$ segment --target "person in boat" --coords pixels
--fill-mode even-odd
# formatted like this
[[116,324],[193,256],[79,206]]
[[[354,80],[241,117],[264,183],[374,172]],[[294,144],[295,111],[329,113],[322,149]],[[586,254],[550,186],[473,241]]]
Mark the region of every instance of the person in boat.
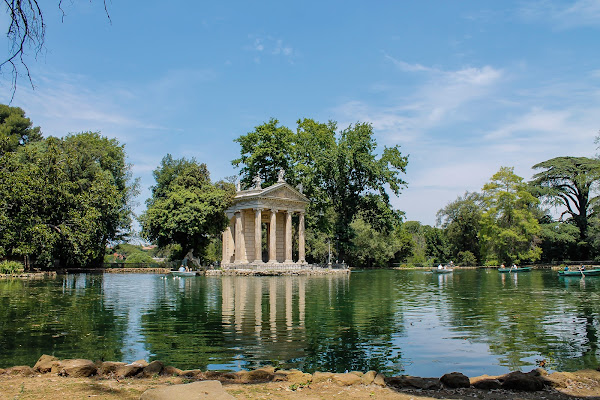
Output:
[[565,266],[564,269],[564,271],[569,271],[569,267],[567,266]]
[[583,265],[581,265],[579,269],[581,271],[585,271],[585,266]]
[[515,264],[513,264],[513,268],[516,269],[520,268]]
[[504,267],[506,266],[502,263],[500,267],[502,269],[506,268]]
[[185,272],[185,268],[183,265],[179,267],[178,271],[181,272]]
[[440,263],[437,268],[439,270],[443,269],[442,265]]

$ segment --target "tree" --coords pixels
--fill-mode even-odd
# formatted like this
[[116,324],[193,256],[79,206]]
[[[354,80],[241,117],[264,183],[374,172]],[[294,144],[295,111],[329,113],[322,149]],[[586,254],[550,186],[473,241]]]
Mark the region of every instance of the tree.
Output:
[[40,132],[40,127],[34,127],[30,119],[25,117],[25,113],[21,108],[0,104],[0,156],[10,151],[14,151],[19,147],[31,142],[39,141],[43,138]]
[[357,214],[378,231],[391,231],[401,219],[401,214],[391,209],[388,191],[398,195],[406,183],[400,176],[404,173],[409,159],[401,154],[399,146],[384,147],[379,158],[377,154],[377,145],[371,124],[357,123],[336,134],[337,126],[336,122],[320,123],[310,119],[299,120],[296,134],[287,128],[279,126],[277,120],[272,119],[267,123],[257,127],[254,131],[235,139],[241,145],[241,157],[231,162],[236,166],[241,166],[242,182],[249,183],[255,174],[259,174],[267,185],[276,182],[276,172],[281,168],[285,169],[287,183],[294,185],[301,184],[306,196],[311,199],[306,221],[307,231],[316,229],[325,235],[307,234],[307,247],[311,246],[311,239],[318,240],[317,246],[322,249],[325,237],[336,241],[336,247],[342,260],[351,255],[353,233],[352,222]]
[[157,183],[152,189],[152,197],[147,200],[147,209],[140,217],[142,228],[142,235],[162,248],[172,244],[180,245],[180,252],[174,256],[181,258],[191,250],[198,257],[204,262],[207,249],[213,238],[218,237],[227,225],[228,221],[224,213],[225,209],[229,206],[235,193],[235,187],[230,183],[220,182],[212,183],[206,165],[198,163],[195,159],[188,160],[184,158],[175,160],[168,154],[161,162],[160,166],[154,171],[154,176]]
[[481,220],[483,211],[482,196],[477,193],[472,193],[466,192],[463,197],[459,196],[455,201],[449,203],[442,209],[437,212],[437,224],[444,229],[449,243],[452,256],[456,258],[460,252],[470,252],[478,261],[480,258],[480,249],[479,236]]
[[125,162],[124,147],[115,140],[106,138],[97,133],[88,132],[69,136],[63,139],[52,137],[20,147],[16,152],[9,152],[0,158],[0,256],[10,258],[29,256],[35,265],[50,266],[57,263],[63,267],[96,265],[102,262],[104,250],[108,242],[122,238],[129,228],[131,217],[130,199],[136,194],[137,182],[131,181],[130,168]]
[[[21,68],[23,68],[31,84],[32,80],[26,60],[28,49],[32,49],[36,58],[44,48],[45,40],[46,24],[44,18],[44,14],[38,0],[5,0],[10,21],[6,35],[10,43],[10,48],[6,57],[0,64],[0,74],[3,68],[9,66],[11,71],[12,78],[13,96],[15,92],[17,83]],[[63,0],[57,0],[58,7],[63,13],[63,20],[65,16],[63,9]],[[103,0],[105,12],[110,20],[106,3],[106,0]]]
[[588,234],[589,219],[593,211],[593,207],[598,201],[598,196],[591,196],[600,180],[600,160],[583,157],[558,157],[536,164],[531,168],[542,171],[534,175],[531,185],[537,189],[537,195],[553,206],[564,208],[560,219],[566,216],[579,228],[579,244],[580,256],[584,259],[589,258],[590,248]]
[[534,212],[539,202],[529,191],[522,178],[513,173],[513,168],[502,167],[483,187],[483,201],[486,208],[482,215],[481,222],[481,237],[482,255],[488,264],[511,263],[518,263],[522,261],[537,261],[542,253],[539,244],[540,227]]

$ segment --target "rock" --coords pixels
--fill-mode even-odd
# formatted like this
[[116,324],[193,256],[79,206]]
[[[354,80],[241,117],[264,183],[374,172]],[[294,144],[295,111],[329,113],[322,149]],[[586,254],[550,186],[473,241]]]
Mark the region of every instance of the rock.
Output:
[[106,361],[107,362],[103,362],[97,367],[97,371],[98,375],[102,376],[106,376],[114,374],[116,374],[117,369],[122,366],[126,365],[126,364],[122,362],[118,362]]
[[201,381],[182,385],[177,385],[162,387],[154,389],[150,389],[146,391],[141,395],[140,400],[170,400],[174,399],[181,400],[235,400],[235,398],[226,392],[219,381]]
[[6,370],[1,368],[0,369],[0,375],[4,374]]
[[266,365],[256,369],[259,370],[265,371],[272,374],[275,374],[276,368],[271,365]]
[[274,368],[272,368],[272,372],[271,373],[271,369],[267,369],[259,368],[248,373],[248,378],[251,383],[265,382],[269,382],[273,380],[274,376]]
[[293,384],[302,384],[312,382],[313,378],[312,374],[305,373],[299,370],[295,369],[289,370],[279,370],[274,373],[273,381],[276,382],[284,381]]
[[35,374],[35,372],[32,367],[26,366],[15,366],[5,370],[5,374],[10,375],[15,375],[30,376]]
[[58,374],[62,376],[77,377],[88,377],[97,373],[97,368],[95,364],[90,360],[80,359],[68,359],[60,362],[59,370]]
[[364,374],[361,378],[361,380],[362,384],[367,385],[368,385],[372,384],[375,379],[376,375],[377,377],[377,372],[375,371],[368,371],[368,372]]
[[359,371],[351,371],[350,373],[354,374],[360,377],[361,377],[365,374],[363,372]]
[[337,374],[333,374],[332,381],[341,386],[350,386],[354,385],[362,383],[361,382],[361,377],[355,374],[351,373],[335,373]]
[[51,372],[53,366],[56,366],[60,364],[60,361],[56,357],[48,355],[42,355],[38,360],[34,366],[33,369],[38,372],[42,373],[46,373]]
[[183,371],[175,367],[171,366],[167,366],[163,368],[161,375],[166,376],[179,376],[181,375]]
[[502,386],[501,382],[497,379],[482,379],[473,383],[473,387],[483,390],[493,390],[500,389]]
[[132,377],[136,375],[142,371],[144,367],[143,368],[140,364],[130,363],[132,364],[128,364],[122,365],[116,368],[115,373],[116,376],[121,378]]
[[197,378],[201,379],[204,377],[202,371],[198,369],[194,369],[192,370],[183,370],[180,375],[181,376],[183,376],[187,378]]
[[438,378],[425,378],[409,376],[397,376],[393,377],[389,377],[385,378],[385,383],[389,386],[400,388],[413,388],[427,390],[434,390],[442,388],[440,382]]
[[317,371],[313,374],[312,383],[316,383],[325,382],[332,379],[334,375],[333,373],[329,372],[321,372]]
[[378,372],[373,382],[373,384],[384,387],[386,386],[385,377],[383,374],[379,373]]
[[512,372],[501,377],[499,379],[502,384],[502,389],[505,389],[521,391],[538,391],[544,389],[544,379],[537,375],[535,370],[529,373],[525,373],[518,371]]
[[461,373],[457,372],[453,372],[444,375],[440,378],[440,382],[444,385],[449,388],[470,388],[470,381],[468,377]]
[[145,360],[141,359],[143,360],[139,360],[135,361],[132,363],[130,364],[134,364],[143,368],[149,365],[149,363]]
[[240,376],[234,373],[226,371],[227,372],[219,371],[207,371],[203,373],[204,379],[211,380],[218,380],[222,382],[234,382],[239,380]]
[[161,361],[155,360],[150,363],[145,367],[144,367],[142,371],[142,375],[145,377],[152,377],[152,376],[161,374],[162,371],[164,367],[164,365]]

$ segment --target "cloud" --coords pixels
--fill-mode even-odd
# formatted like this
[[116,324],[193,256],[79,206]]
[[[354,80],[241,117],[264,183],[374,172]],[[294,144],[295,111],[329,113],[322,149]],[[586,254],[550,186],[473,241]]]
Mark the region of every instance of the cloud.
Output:
[[549,21],[559,28],[566,29],[580,27],[600,27],[600,2],[596,0],[578,0],[574,2],[565,2],[561,3],[554,1],[544,0],[535,2],[526,3],[519,9],[518,13],[520,17],[528,21]]
[[253,42],[245,47],[246,50],[255,53],[253,59],[255,63],[260,63],[262,60],[261,56],[283,56],[288,62],[293,63],[294,59],[297,55],[297,54],[293,47],[283,41],[283,39],[275,38],[271,36],[265,36],[265,37],[254,35],[249,35],[249,39]]

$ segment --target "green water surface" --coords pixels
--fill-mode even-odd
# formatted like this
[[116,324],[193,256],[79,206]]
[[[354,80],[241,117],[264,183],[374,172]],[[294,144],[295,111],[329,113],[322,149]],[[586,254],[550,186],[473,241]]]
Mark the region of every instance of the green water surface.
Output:
[[600,321],[600,277],[560,278],[551,270],[535,270],[529,273],[507,274],[483,270],[459,270],[450,275],[437,275],[424,271],[354,271],[350,276],[228,277],[203,277],[179,278],[148,274],[61,275],[45,280],[0,280],[0,367],[34,364],[42,353],[59,357],[132,362],[139,359],[158,360],[183,369],[249,369],[268,364],[307,371],[377,370],[389,374],[408,374],[422,376],[439,376],[450,371],[459,371],[471,376],[533,369],[540,360],[545,360],[547,369],[568,371],[598,366],[598,332]]

